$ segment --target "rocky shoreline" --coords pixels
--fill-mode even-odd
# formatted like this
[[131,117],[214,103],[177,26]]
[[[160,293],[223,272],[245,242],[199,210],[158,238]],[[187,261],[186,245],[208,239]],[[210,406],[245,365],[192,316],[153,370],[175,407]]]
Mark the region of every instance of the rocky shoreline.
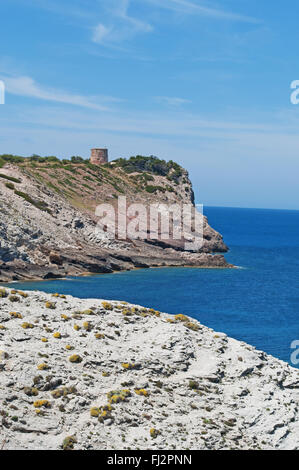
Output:
[[[148,208],[152,203],[171,204],[193,204],[193,189],[186,170],[180,168],[181,174],[177,181],[171,179],[172,172],[166,176],[147,173],[147,177],[152,179],[156,186],[148,186],[139,182],[145,173],[127,174],[112,163],[107,167],[94,168],[86,165],[39,164],[25,160],[21,165],[7,163],[0,171],[0,282],[62,278],[68,276],[78,276],[85,272],[98,273],[109,273],[140,268],[171,266],[187,266],[219,268],[232,268],[223,255],[228,249],[219,233],[209,226],[207,219],[203,217],[203,245],[198,252],[184,251],[184,240],[161,240],[161,233],[157,233],[157,238],[141,240],[118,240],[98,229],[95,208],[102,203],[108,203],[112,206],[117,204],[118,196],[126,196],[128,204],[139,202]],[[157,193],[148,193],[148,188],[161,188]]]
[[299,370],[246,344],[209,329],[195,320],[183,315],[172,315],[124,302],[93,299],[84,300],[62,295],[39,292],[24,292],[0,288],[0,448],[5,449],[171,449],[299,449],[298,399],[299,395]]

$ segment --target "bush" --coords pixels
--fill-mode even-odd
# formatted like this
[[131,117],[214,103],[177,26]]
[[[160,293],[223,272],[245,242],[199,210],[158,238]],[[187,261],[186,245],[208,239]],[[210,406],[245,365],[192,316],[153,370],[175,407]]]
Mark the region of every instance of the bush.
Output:
[[56,307],[57,306],[53,303],[49,301],[48,300],[45,304],[45,307],[49,309],[55,309]]
[[49,208],[46,206],[48,206],[46,202],[42,201],[38,201],[34,200],[27,194],[23,192],[15,190],[15,194],[24,199],[31,204],[37,208],[42,211],[49,212],[47,213],[51,214],[51,212]]
[[3,178],[15,183],[21,183],[21,180],[20,179],[5,175],[5,174],[0,173],[0,178]]
[[113,305],[111,303],[104,301],[103,300],[102,305],[105,310],[109,310],[109,311],[113,310]]
[[14,190],[15,188],[14,184],[12,183],[8,183],[10,182],[6,183],[5,182],[5,186],[9,189]]
[[189,382],[189,388],[192,390],[198,390],[199,386],[199,383],[197,381],[191,380]]
[[79,355],[75,354],[69,357],[69,361],[72,363],[80,363],[82,362],[82,358]]
[[145,189],[148,193],[153,194],[157,193],[156,192],[160,191],[164,193],[166,192],[166,188],[160,186],[156,186],[148,185],[148,187],[147,185]]
[[145,172],[149,172],[158,175],[164,176],[168,176],[172,180],[177,180],[183,173],[182,167],[176,163],[171,160],[167,162],[154,156],[145,157],[145,156],[138,155],[127,159],[121,158],[114,161],[115,165],[120,167],[127,173],[139,172],[140,173]]
[[8,293],[4,288],[0,288],[0,298],[4,298],[8,296]]
[[34,407],[37,408],[45,407],[46,408],[51,408],[51,403],[47,400],[38,400],[34,402]]
[[73,450],[74,446],[77,442],[77,440],[75,436],[69,436],[65,438],[62,445],[63,450],[69,451],[67,450]]
[[160,433],[160,431],[159,431],[154,428],[150,429],[150,435],[154,440]]
[[80,163],[84,163],[84,159],[80,156],[72,156],[71,158],[71,162],[76,164]]
[[0,158],[3,162],[4,160],[4,164],[8,162],[11,163],[21,163],[25,161],[25,157],[17,156],[10,154],[2,154],[1,156],[0,154]]

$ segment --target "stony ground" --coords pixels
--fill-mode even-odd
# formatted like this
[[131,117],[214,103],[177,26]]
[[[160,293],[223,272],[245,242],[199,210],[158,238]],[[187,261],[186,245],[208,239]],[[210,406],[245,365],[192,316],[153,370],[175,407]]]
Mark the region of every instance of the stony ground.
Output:
[[0,448],[5,449],[274,449],[299,449],[298,401],[299,372],[286,364],[251,347],[214,331],[187,317],[163,314],[154,310],[115,301],[85,300],[36,292],[24,293],[0,288]]

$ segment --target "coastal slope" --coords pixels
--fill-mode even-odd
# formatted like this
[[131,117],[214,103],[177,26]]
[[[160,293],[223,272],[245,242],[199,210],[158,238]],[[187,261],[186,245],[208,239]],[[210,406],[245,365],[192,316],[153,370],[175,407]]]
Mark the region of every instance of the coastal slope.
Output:
[[171,315],[124,302],[93,299],[81,300],[68,296],[38,292],[24,292],[2,289],[0,300],[0,404],[2,425],[0,429],[0,440],[2,449],[277,449],[299,449],[298,401],[299,397],[299,374],[297,369],[248,345],[216,332],[183,315]]
[[0,209],[1,213],[0,226],[0,281],[5,282],[11,280],[56,278],[85,273],[101,273],[125,270],[141,267],[178,266],[218,267],[230,267],[221,253],[228,251],[221,235],[210,227],[206,218],[203,219],[203,245],[198,252],[185,251],[184,240],[162,240],[158,232],[156,239],[136,240],[120,240],[112,238],[97,229],[98,218],[95,214],[96,208],[99,204],[108,203],[117,210],[118,196],[126,197],[128,206],[132,203],[140,203],[147,207],[152,203],[171,204],[194,204],[193,189],[186,170],[173,162],[166,162],[153,157],[137,157],[127,160],[119,160],[99,166],[92,165],[87,161],[76,163],[55,159],[55,157],[34,159],[8,156],[0,165]]

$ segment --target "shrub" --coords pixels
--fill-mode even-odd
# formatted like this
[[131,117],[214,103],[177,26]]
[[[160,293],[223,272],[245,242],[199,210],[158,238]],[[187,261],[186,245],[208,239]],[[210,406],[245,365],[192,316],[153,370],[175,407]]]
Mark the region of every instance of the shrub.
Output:
[[47,213],[51,214],[51,212],[49,208],[47,203],[43,201],[38,201],[34,200],[27,194],[23,192],[15,190],[15,194],[24,199],[38,209],[42,211],[49,212]]
[[166,192],[166,188],[165,188],[161,186],[155,186],[149,185],[145,187],[145,190],[149,193],[154,194],[160,191],[161,192],[165,193]]
[[22,291],[17,291],[17,294],[24,298],[28,298],[28,294]]
[[124,369],[129,370],[130,370],[135,368],[135,364],[127,363],[122,363],[121,365]]
[[84,159],[80,156],[72,156],[71,158],[71,162],[76,164],[80,163],[84,163]]
[[63,397],[65,397],[68,395],[77,393],[77,391],[76,387],[72,387],[63,387],[59,389],[57,389],[51,392],[51,395],[56,399]]
[[122,315],[127,316],[131,316],[133,312],[131,310],[127,309],[123,309],[122,311]]
[[22,181],[20,179],[5,175],[5,174],[0,173],[0,178],[3,178],[12,182],[17,183],[21,183]]
[[82,362],[82,358],[79,355],[75,354],[69,357],[69,361],[72,363],[80,363]]
[[100,409],[95,407],[94,407],[92,408],[91,408],[90,412],[90,416],[93,417],[98,417],[100,413]]
[[16,312],[10,312],[10,316],[14,318],[22,319],[23,318],[21,314]]
[[73,450],[74,446],[77,442],[77,440],[75,436],[69,436],[65,438],[62,445],[63,450]]
[[6,183],[5,182],[5,186],[9,189],[14,190],[15,188],[14,184],[12,183],[8,183],[10,182]]
[[192,322],[187,322],[183,325],[189,329],[194,330],[192,331],[197,331],[199,330],[199,326],[196,324]]
[[85,310],[81,312],[79,312],[83,315],[94,315],[94,314],[93,310],[89,309],[88,309],[86,310]]
[[24,390],[24,393],[28,396],[37,396],[38,394],[38,389],[34,387],[24,387],[23,392]]
[[49,309],[56,309],[56,305],[53,303],[48,301],[45,303],[45,307]]
[[105,310],[109,310],[109,311],[113,310],[113,307],[111,303],[104,301],[103,300],[102,305]]
[[101,333],[96,333],[95,336],[96,339],[104,339],[105,337],[105,335]]
[[39,408],[43,407],[47,408],[51,408],[51,403],[47,400],[38,400],[36,401],[35,401],[33,405],[34,405],[35,408]]
[[4,288],[0,288],[0,298],[4,298],[8,296],[8,293]]
[[159,431],[154,428],[150,429],[150,435],[154,440],[160,433],[160,431]]
[[135,393],[138,395],[142,395],[146,397],[149,395],[148,391],[144,389],[135,389]]
[[176,321],[187,322],[189,321],[188,317],[182,314],[177,314],[179,315],[175,315],[175,319]]
[[109,405],[108,406],[114,403],[114,404],[122,402],[127,400],[127,398],[131,396],[131,394],[130,390],[126,389],[121,389],[123,390],[114,390],[107,393],[107,397],[109,402]]
[[92,326],[91,326],[90,322],[87,321],[83,323],[83,327],[87,332],[88,330],[88,332],[92,330]]
[[165,176],[169,176],[169,179],[177,181],[179,177],[183,174],[183,169],[176,163],[172,161],[166,162],[166,161],[153,156],[146,157],[146,156],[137,155],[128,159],[121,158],[114,161],[114,165],[122,168],[125,172],[129,174],[135,172],[141,173],[148,172],[158,175]]
[[51,368],[47,365],[49,364],[43,363],[41,365],[40,363],[37,367],[38,370],[48,370]]
[[[1,156],[0,154],[0,159],[5,163],[21,163],[25,161],[26,160],[25,157],[17,156],[10,154],[2,154]],[[3,167],[3,166],[4,165],[0,166]]]
[[33,329],[34,327],[34,325],[30,323],[26,322],[25,322],[23,323],[22,323],[21,327],[24,329]]
[[189,382],[189,388],[192,390],[198,390],[199,386],[199,383],[197,381],[191,380]]

